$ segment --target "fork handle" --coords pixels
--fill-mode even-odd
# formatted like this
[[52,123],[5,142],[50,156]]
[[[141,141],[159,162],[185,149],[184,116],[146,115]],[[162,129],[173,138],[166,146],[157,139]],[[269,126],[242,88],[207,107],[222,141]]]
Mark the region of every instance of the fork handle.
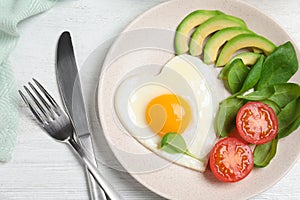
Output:
[[89,160],[87,156],[84,152],[82,148],[74,139],[75,138],[70,138],[68,141],[69,143],[73,148],[79,156],[84,163],[91,174],[95,179],[100,187],[101,187],[108,197],[112,200],[119,200],[123,199],[121,197],[103,176],[99,172],[96,166]]

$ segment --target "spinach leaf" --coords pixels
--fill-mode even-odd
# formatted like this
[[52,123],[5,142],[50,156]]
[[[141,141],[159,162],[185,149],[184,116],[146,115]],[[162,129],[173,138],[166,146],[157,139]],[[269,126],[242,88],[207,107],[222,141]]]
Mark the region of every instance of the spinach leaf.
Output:
[[274,87],[274,94],[270,97],[268,99],[275,102],[276,103],[282,108],[288,104],[291,101],[299,97],[300,95],[300,87],[298,84],[292,83],[282,83],[280,84],[276,84],[272,87]]
[[290,43],[289,41],[284,44],[280,46],[269,55],[266,59],[263,65],[262,70],[261,77],[257,85],[257,90],[261,90],[263,88],[273,85],[273,84],[286,82],[295,74],[298,69],[298,62],[295,50],[291,42]]
[[266,104],[273,109],[276,114],[277,115],[281,110],[281,108],[274,102],[270,100],[266,99],[267,100],[260,101]]
[[241,89],[244,82],[249,72],[249,70],[244,64],[241,59],[236,59],[230,64],[232,65],[228,73],[228,85],[232,94],[237,93]]
[[265,57],[262,55],[261,55],[255,64],[251,69],[242,86],[242,88],[239,92],[239,93],[243,93],[249,90],[255,86],[259,80],[260,79],[261,73],[262,68]]
[[228,80],[228,74],[230,70],[233,65],[232,66],[232,62],[230,62],[226,64],[221,71],[219,75],[219,78],[225,81]]
[[276,153],[278,141],[278,137],[276,137],[276,138],[269,142],[264,144],[257,145],[254,151],[254,165],[257,167],[264,167],[268,165],[275,155]]
[[220,103],[219,109],[216,116],[215,127],[217,132],[220,136],[224,137],[231,133],[235,126],[235,120],[239,109],[243,106],[244,102],[244,100],[235,98],[228,98],[226,99]]
[[[225,81],[228,80],[228,74],[232,67],[234,66],[233,63],[234,60],[231,60],[233,61],[230,61],[224,66],[219,75],[219,78]],[[239,60],[243,62],[242,59],[238,58],[236,59],[235,60]]]
[[280,132],[287,128],[298,118],[299,118],[300,114],[300,97],[296,98],[298,99],[295,99],[286,105],[277,116],[278,120],[278,125],[279,129],[278,132]]
[[187,150],[187,146],[185,140],[179,134],[172,132],[168,132],[170,133],[165,134],[161,141],[161,146],[162,150],[163,150],[171,154],[174,154],[183,153]]
[[174,132],[170,132],[166,134],[165,134],[161,141],[160,148],[164,151],[171,154],[184,154],[189,156],[202,162],[204,162],[204,160],[197,157],[188,151],[186,143],[184,139],[180,134]]
[[300,123],[300,116],[297,117],[299,118],[297,118],[287,127],[283,129],[281,129],[278,131],[278,135],[279,139],[287,136],[297,129],[299,127]]
[[243,99],[255,101],[260,101],[268,99],[274,102],[281,108],[282,108],[286,105],[291,101],[299,97],[300,95],[300,87],[298,84],[294,83],[278,83],[280,84],[275,84],[266,88],[264,88],[260,90],[255,91],[244,96],[242,96],[238,95],[237,97],[241,99]]
[[256,91],[255,91],[244,96],[238,95],[237,98],[242,99],[253,101],[260,101],[268,99],[269,97],[273,95],[275,91],[274,92],[274,87],[272,86],[270,87],[264,88],[260,90]]

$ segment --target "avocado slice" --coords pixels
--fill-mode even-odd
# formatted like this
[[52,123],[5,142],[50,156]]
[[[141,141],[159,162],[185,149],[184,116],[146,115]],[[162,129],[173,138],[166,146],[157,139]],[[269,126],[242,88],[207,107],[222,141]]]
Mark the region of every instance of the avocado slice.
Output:
[[219,50],[223,44],[239,34],[251,33],[253,32],[249,30],[244,28],[245,27],[228,27],[230,28],[225,28],[215,33],[212,37],[208,39],[204,47],[204,63],[209,64],[211,64],[215,62],[217,58]]
[[217,60],[216,66],[224,66],[230,59],[233,53],[240,49],[241,49],[249,47],[255,47],[260,49],[263,50],[263,51],[265,55],[269,55],[271,52],[275,50],[276,46],[270,41],[262,36],[261,36],[254,34],[242,34],[233,38],[226,43],[221,51]]
[[200,25],[198,27],[193,34],[191,38],[190,45],[190,54],[194,56],[199,56],[200,54],[201,56],[203,43],[206,37],[215,32],[228,27],[242,27],[247,28],[246,23],[241,19],[233,16],[222,14],[211,18],[207,20],[203,23]]
[[252,48],[254,53],[262,53],[264,52],[260,49],[253,47],[255,48]]
[[231,59],[226,65],[231,63],[235,60],[237,59],[241,59],[245,65],[250,66],[254,65],[257,61],[260,58],[261,54],[253,52],[241,52],[243,53],[238,54]]
[[196,10],[185,17],[178,26],[176,30],[174,44],[175,42],[175,50],[177,55],[179,55],[188,52],[189,49],[188,44],[189,33],[196,27],[198,26],[208,19],[215,16],[223,13],[217,10]]
[[230,65],[234,60],[241,59],[244,64],[244,65],[249,66],[253,66],[257,61],[260,58],[261,54],[252,52],[243,52],[239,54],[238,54],[231,59],[224,67],[220,73],[219,77],[224,80],[227,80],[228,72],[230,68]]

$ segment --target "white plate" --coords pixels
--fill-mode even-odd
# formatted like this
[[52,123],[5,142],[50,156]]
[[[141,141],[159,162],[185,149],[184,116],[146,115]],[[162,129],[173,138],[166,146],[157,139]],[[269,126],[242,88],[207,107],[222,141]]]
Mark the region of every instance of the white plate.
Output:
[[[139,143],[124,130],[115,114],[113,102],[114,98],[114,93],[121,80],[132,74],[136,74],[141,72],[156,73],[172,57],[174,32],[178,24],[186,15],[195,10],[200,9],[220,10],[228,14],[239,17],[246,21],[249,28],[259,34],[263,35],[278,45],[292,40],[280,26],[271,19],[256,9],[244,3],[232,0],[228,1],[222,0],[191,0],[187,1],[175,0],[164,3],[149,10],[140,16],[129,25],[117,39],[106,56],[98,87],[98,101],[99,113],[105,136],[112,150],[120,162],[131,175],[146,187],[158,194],[170,199],[245,199],[255,195],[267,189],[285,175],[295,162],[300,152],[300,135],[295,133],[279,141],[277,155],[268,167],[261,169],[256,169],[245,179],[237,183],[221,183],[208,171],[203,174],[168,162],[154,154]],[[299,82],[299,72],[292,79]]]

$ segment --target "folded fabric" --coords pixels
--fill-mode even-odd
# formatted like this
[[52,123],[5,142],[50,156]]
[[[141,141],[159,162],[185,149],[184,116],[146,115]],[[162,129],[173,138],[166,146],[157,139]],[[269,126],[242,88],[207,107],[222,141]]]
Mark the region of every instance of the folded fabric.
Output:
[[19,36],[17,28],[18,23],[27,18],[47,10],[55,4],[56,0],[0,0],[0,162],[8,161],[10,158],[16,142],[18,123],[17,95],[17,91],[14,82],[13,70],[8,60],[9,55],[17,43]]

